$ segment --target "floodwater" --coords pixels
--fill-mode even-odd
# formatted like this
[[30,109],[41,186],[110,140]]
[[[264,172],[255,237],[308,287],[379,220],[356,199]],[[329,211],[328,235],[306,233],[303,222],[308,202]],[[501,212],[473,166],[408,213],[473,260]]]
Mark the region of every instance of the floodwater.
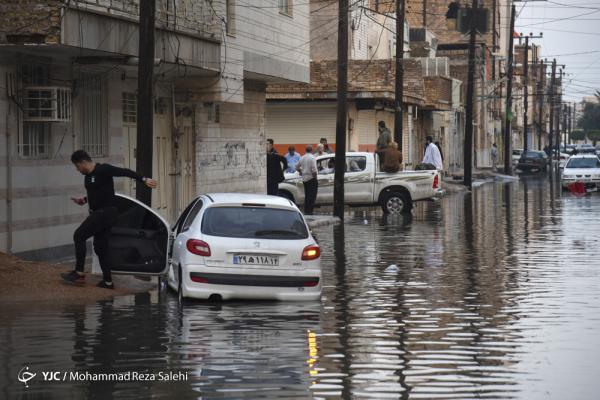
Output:
[[[599,399],[600,383],[600,193],[578,198],[562,192],[556,182],[543,175],[533,175],[511,184],[492,183],[481,186],[471,194],[452,194],[437,202],[418,205],[410,217],[384,218],[378,210],[349,212],[345,227],[324,227],[314,231],[323,249],[324,290],[321,302],[297,303],[241,302],[219,304],[188,302],[180,309],[172,293],[165,291],[117,299],[84,306],[0,305],[0,398],[110,399],[153,398],[194,399],[287,398],[455,399],[459,398],[576,399]],[[157,372],[185,374],[181,381],[98,381],[61,379],[74,371],[96,373]],[[25,384],[16,378],[24,366],[37,376]],[[58,371],[58,381],[44,381],[41,372]]]

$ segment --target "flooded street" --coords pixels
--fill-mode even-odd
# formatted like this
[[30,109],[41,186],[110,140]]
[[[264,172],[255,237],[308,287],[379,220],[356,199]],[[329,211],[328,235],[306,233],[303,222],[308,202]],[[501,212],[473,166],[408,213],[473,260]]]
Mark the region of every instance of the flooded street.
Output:
[[[163,398],[192,399],[283,398],[355,398],[452,399],[456,398],[597,399],[599,390],[600,330],[600,194],[577,198],[560,190],[560,186],[545,176],[532,175],[512,184],[491,183],[479,187],[471,194],[451,194],[437,202],[417,205],[411,216],[389,218],[378,211],[349,213],[344,227],[322,227],[314,232],[323,250],[322,262],[324,286],[321,302],[305,303],[231,302],[216,304],[187,301],[182,309],[171,291],[156,292],[86,305],[60,306],[37,304],[0,305],[0,398],[93,398],[102,399]],[[40,371],[136,372],[184,372],[186,379],[174,382],[60,382],[42,381]],[[40,375],[30,381],[28,389],[16,376],[24,365]]]

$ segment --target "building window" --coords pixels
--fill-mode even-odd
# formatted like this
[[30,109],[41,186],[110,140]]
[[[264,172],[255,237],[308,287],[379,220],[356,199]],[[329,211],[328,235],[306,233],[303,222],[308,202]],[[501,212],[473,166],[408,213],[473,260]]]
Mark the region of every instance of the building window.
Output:
[[46,122],[23,122],[23,128],[18,138],[18,153],[20,158],[27,159],[45,159],[50,157],[50,123]]
[[292,0],[278,0],[279,12],[286,15],[291,16],[292,14]]
[[81,146],[91,157],[104,157],[108,155],[108,122],[106,98],[104,87],[104,83],[100,77],[92,75],[83,75],[80,84],[81,91],[79,95],[80,103],[80,108],[79,123],[81,139]]
[[235,17],[235,0],[226,0],[226,33],[229,35],[235,35],[236,30],[235,27],[236,18]]
[[122,95],[122,120],[124,124],[137,124],[137,97],[135,93],[131,93],[123,92]]

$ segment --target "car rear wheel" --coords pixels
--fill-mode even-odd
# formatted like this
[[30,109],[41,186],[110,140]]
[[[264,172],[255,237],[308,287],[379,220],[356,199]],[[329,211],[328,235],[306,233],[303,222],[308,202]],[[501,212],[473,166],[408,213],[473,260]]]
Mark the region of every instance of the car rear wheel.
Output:
[[412,208],[412,203],[409,195],[405,193],[399,192],[391,192],[384,196],[381,203],[382,208],[384,213],[391,214],[395,214],[408,213]]

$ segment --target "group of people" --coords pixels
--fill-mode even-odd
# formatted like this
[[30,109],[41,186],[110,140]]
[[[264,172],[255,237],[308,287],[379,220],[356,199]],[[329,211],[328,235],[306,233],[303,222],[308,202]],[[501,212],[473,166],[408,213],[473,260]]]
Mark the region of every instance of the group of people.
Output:
[[[312,215],[318,191],[318,172],[316,158],[322,155],[334,153],[329,146],[326,138],[322,138],[314,151],[312,145],[307,146],[303,157],[296,151],[295,146],[290,145],[285,155],[278,154],[274,147],[273,139],[267,139],[267,194],[272,195],[279,195],[278,185],[285,180],[284,173],[299,173],[303,182],[305,195],[304,210],[307,215]],[[379,121],[378,126],[379,134],[376,145],[376,152],[379,157],[381,171],[395,173],[401,170],[403,159],[402,154],[398,149],[398,144],[394,142],[390,131],[384,121]],[[443,158],[439,143],[433,141],[432,136],[427,136],[424,155],[422,163],[430,168],[439,170],[443,170]],[[333,173],[335,165],[332,158],[320,173]]]
[[298,172],[302,178],[305,196],[304,207],[304,211],[306,215],[312,215],[317,196],[318,186],[318,182],[317,177],[318,173],[316,159],[317,156],[325,154],[332,153],[325,138],[322,138],[314,155],[312,145],[306,146],[305,153],[302,157],[296,152],[294,146],[289,146],[288,151],[284,157],[278,154],[274,148],[274,144],[273,139],[267,139],[267,193],[270,195],[279,195],[278,184],[284,180],[284,172]]

